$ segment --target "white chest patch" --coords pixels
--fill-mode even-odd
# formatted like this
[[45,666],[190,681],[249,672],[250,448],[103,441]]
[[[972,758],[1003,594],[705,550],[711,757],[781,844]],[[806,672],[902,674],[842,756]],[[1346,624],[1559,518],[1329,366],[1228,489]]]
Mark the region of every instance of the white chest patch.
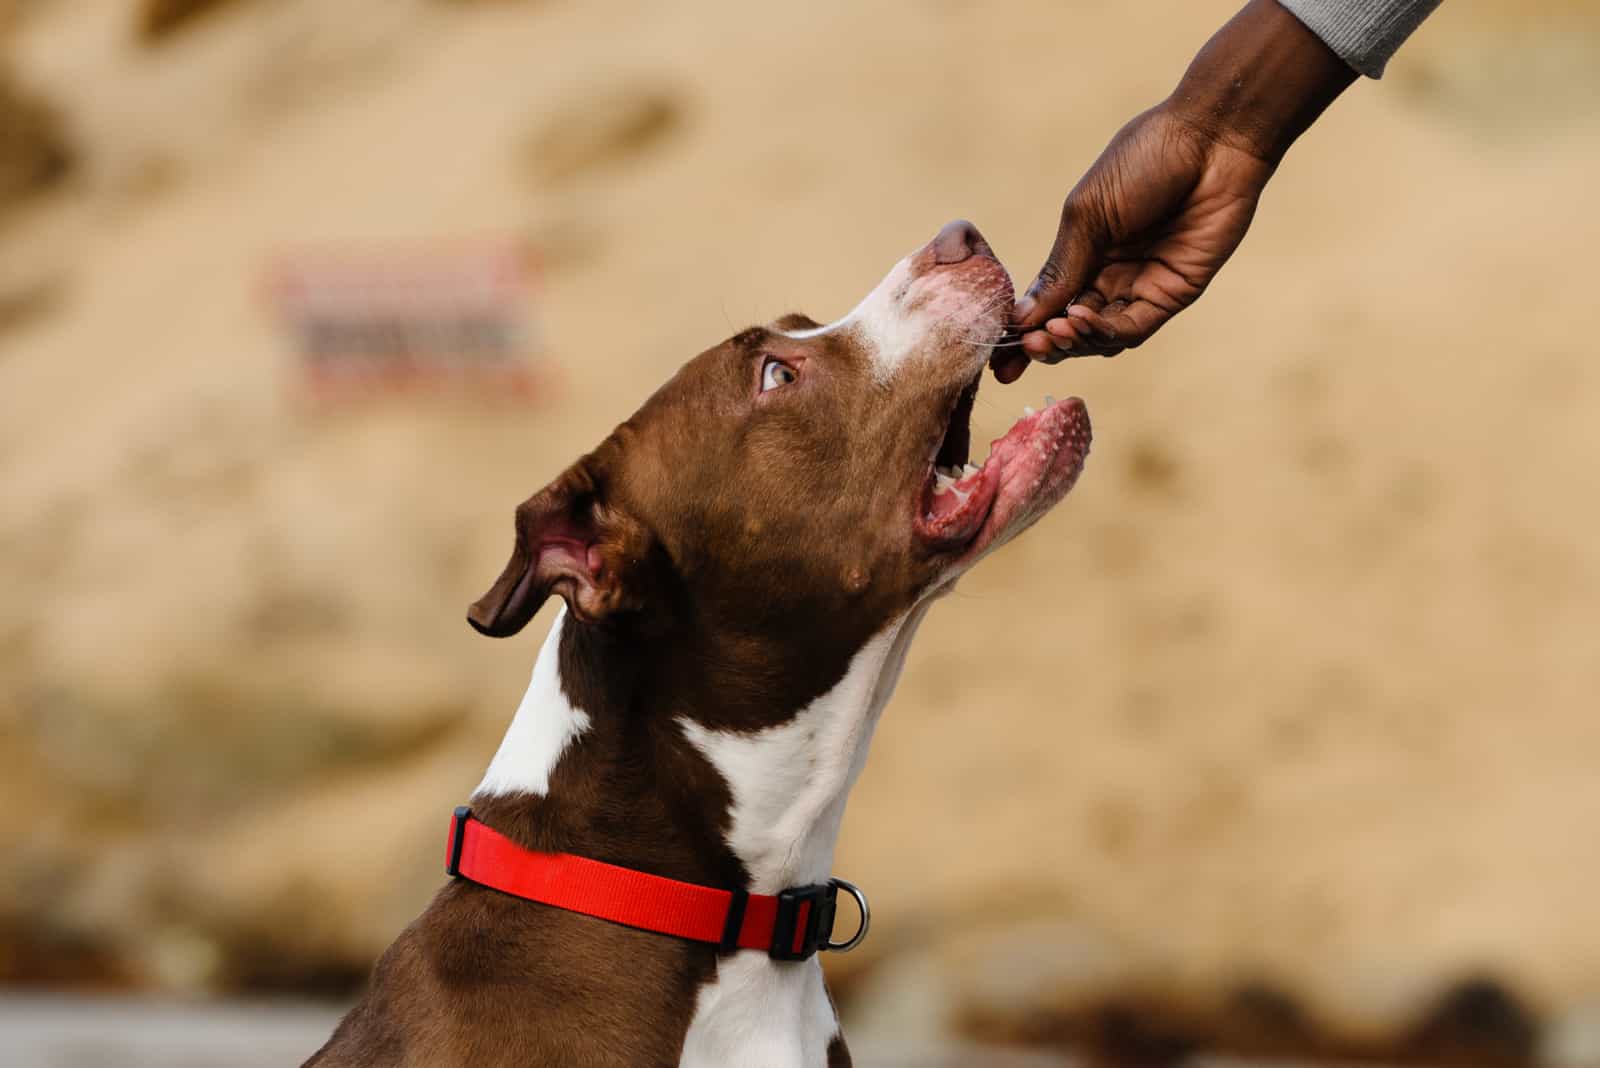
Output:
[[548,795],[550,774],[568,746],[590,726],[590,716],[570,703],[561,688],[559,666],[559,645],[566,613],[564,605],[556,618],[538,656],[528,688],[500,745],[473,797],[523,793]]
[[[750,873],[750,892],[771,894],[788,887],[827,881],[848,793],[862,770],[875,726],[900,674],[909,644],[929,605],[924,602],[869,641],[856,655],[839,683],[784,724],[751,734],[712,731],[690,720],[680,720],[683,731],[726,780],[732,799],[728,845]],[[758,951],[742,950],[720,960],[716,979],[701,988],[680,1063],[687,1068],[734,1065],[768,1068],[825,1068],[828,1045],[839,1029],[817,961],[776,962]]]
[[826,880],[847,795],[863,765],[872,734],[894,680],[881,684],[903,622],[898,620],[859,650],[839,684],[795,715],[789,722],[755,733],[712,731],[688,719],[679,720],[684,733],[725,779],[733,799],[727,844],[748,870],[752,893],[772,894],[787,887]]
[[775,962],[757,951],[743,950],[720,960],[716,980],[702,987],[680,1061],[681,1068],[826,1068],[828,1046],[839,1029],[825,986],[820,965],[815,958],[802,962]]

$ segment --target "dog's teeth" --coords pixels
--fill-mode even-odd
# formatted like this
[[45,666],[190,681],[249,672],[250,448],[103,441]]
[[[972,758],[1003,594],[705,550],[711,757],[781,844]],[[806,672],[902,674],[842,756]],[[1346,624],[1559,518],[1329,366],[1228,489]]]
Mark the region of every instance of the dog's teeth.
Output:
[[1036,414],[1035,410],[1030,406],[1024,406],[1023,411],[1025,418],[1030,417]]
[[1054,396],[1047,393],[1044,398],[1045,407],[1053,406],[1056,402]]
[[980,468],[979,468],[969,463],[963,466],[963,477],[969,477],[979,472]]
[[960,504],[964,506],[970,498],[970,492],[959,489],[952,486],[951,490],[958,498]]
[[941,470],[936,472],[936,479],[934,493],[936,495],[941,495],[951,489],[955,481]]

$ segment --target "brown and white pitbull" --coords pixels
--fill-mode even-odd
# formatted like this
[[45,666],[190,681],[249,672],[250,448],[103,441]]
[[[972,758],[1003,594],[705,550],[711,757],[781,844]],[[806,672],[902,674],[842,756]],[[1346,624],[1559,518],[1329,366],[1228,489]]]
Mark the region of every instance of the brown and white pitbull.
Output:
[[[971,224],[956,221],[897,265],[850,315],[823,327],[798,314],[741,333],[694,358],[597,448],[516,509],[516,545],[505,572],[468,614],[474,627],[496,637],[518,633],[553,592],[566,602],[539,654],[529,689],[471,802],[473,817],[523,849],[582,857],[703,887],[762,895],[827,882],[844,807],[912,638],[931,603],[982,557],[1036,521],[1074,485],[1091,443],[1087,411],[1075,398],[1025,412],[979,468],[968,464],[970,411],[986,361],[1005,327],[1013,296],[1010,278]],[[537,903],[461,879],[450,882],[377,963],[368,992],[308,1066],[502,1066],[832,1068],[850,1063],[818,962],[688,940]]]

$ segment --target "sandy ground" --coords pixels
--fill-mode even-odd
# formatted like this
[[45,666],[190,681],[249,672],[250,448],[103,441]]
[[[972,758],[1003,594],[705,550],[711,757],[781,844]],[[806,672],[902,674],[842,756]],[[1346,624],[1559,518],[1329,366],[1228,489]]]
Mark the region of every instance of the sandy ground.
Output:
[[[221,1002],[202,1004],[149,1000],[0,997],[0,1042],[4,1042],[7,1068],[243,1068],[279,1068],[300,1063],[321,1045],[337,1022],[339,1010],[312,1004],[264,1002]],[[863,1068],[1065,1068],[1073,1062],[1046,1054],[956,1046],[901,1046],[892,1050],[870,1046],[857,1051],[856,1063]]]
[[[338,1009],[311,1003],[258,1001],[218,1001],[201,1004],[158,1000],[14,996],[0,998],[0,1032],[11,1068],[150,1068],[277,1068],[298,1063],[321,1043],[340,1017]],[[898,1044],[891,1048],[872,1042],[852,1046],[858,1068],[1070,1068],[1081,1061],[1044,1053],[953,1044]],[[1239,1059],[1206,1056],[1187,1061],[1190,1068],[1294,1068],[1296,1061]]]
[[[779,8],[720,2],[242,4],[149,51],[108,4],[57,0],[10,32],[16,66],[67,115],[84,157],[72,181],[0,222],[0,285],[38,308],[0,332],[0,841],[13,863],[0,878],[0,922],[144,983],[185,990],[356,973],[432,892],[442,815],[472,787],[516,701],[542,630],[510,644],[477,640],[459,618],[503,562],[511,508],[619,421],[683,359],[741,326],[797,308],[832,318],[948,217],[971,216],[1019,276],[1047,250],[1060,197],[1119,123],[1161,95],[1230,3],[818,3]],[[874,893],[875,935],[848,985],[908,1028],[947,1028],[997,953],[1041,1003],[1126,987],[1212,998],[1252,981],[1287,991],[1326,1027],[1376,1033],[1403,1027],[1457,979],[1488,973],[1548,1020],[1600,995],[1599,854],[1588,831],[1600,816],[1600,371],[1596,370],[1600,61],[1592,6],[1448,3],[1381,83],[1357,86],[1289,157],[1242,252],[1205,299],[1141,352],[1031,372],[1017,388],[984,387],[977,422],[994,437],[1040,392],[1084,395],[1096,420],[1095,456],[1067,504],[972,577],[925,625],[848,816],[837,869]],[[526,410],[420,400],[316,417],[294,408],[285,390],[286,352],[259,301],[264,265],[283,247],[526,236],[546,257],[541,315],[561,392]],[[919,967],[946,977],[901,1017],[897,992]]]

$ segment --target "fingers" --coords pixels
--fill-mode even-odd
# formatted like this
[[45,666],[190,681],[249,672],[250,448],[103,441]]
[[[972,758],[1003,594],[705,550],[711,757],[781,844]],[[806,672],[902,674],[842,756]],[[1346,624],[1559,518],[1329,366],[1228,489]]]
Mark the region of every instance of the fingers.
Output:
[[1059,329],[1064,320],[1056,319],[1048,321],[1045,329],[1024,335],[1021,342],[1022,347],[1031,359],[1053,364],[1069,353],[1073,342],[1073,337],[1059,335],[1048,330],[1050,324],[1055,324]]
[[1048,320],[1044,328],[1024,335],[1013,345],[998,349],[991,355],[990,366],[1000,384],[1009,384],[1019,379],[1033,361],[1052,365],[1072,356],[1094,354],[1097,350],[1087,338],[1079,333],[1080,326],[1065,318]]
[[[1050,320],[1045,325],[1045,330],[1062,356],[1089,355],[1097,351],[1094,344],[1095,339],[1082,321],[1073,319],[1063,314],[1062,318]],[[1083,291],[1073,300],[1073,305],[1098,310],[1106,304],[1106,298],[1102,295],[1101,282],[1097,278],[1095,286]],[[1103,271],[1101,277],[1106,277]]]
[[1082,354],[1082,346],[1088,338],[1087,333],[1080,325],[1064,317],[1047,320],[1042,329],[1024,336],[1022,340],[1023,347],[1030,357],[1041,362],[1053,364],[1069,356]]
[[1084,288],[1098,266],[1099,254],[1098,228],[1070,195],[1063,208],[1057,235],[1050,255],[1014,309],[1013,322],[1023,330],[1036,329],[1049,319],[1060,316],[1067,304]]
[[1107,304],[1099,311],[1084,304],[1075,304],[1067,309],[1067,316],[1077,327],[1076,333],[1089,333],[1099,347],[1115,347],[1117,351],[1127,348],[1135,348],[1142,344],[1171,318],[1172,312],[1146,300],[1139,299],[1128,302],[1118,301]]
[[1025,360],[1054,365],[1065,358],[1095,355],[1109,357],[1141,345],[1172,317],[1172,311],[1144,299],[1107,301],[1100,293],[1090,290],[1067,308],[1064,316],[1047,320],[1041,329],[1024,335],[1016,347],[1005,350],[991,362],[1001,383],[1016,381],[1026,368]]
[[1076,353],[1082,341],[1078,326],[1064,317],[1065,306],[1083,293],[1100,265],[1103,229],[1075,191],[1064,203],[1055,241],[1046,262],[1014,308],[1012,321],[1023,333],[1018,345],[998,352],[990,359],[997,381],[1010,384],[1022,376],[1031,361],[1054,363]]
[[[1062,315],[1045,321],[1041,329],[1023,335],[1018,345],[1031,360],[1048,364],[1053,364],[1071,356],[1091,354],[1094,350],[1089,330],[1085,325]],[[1096,308],[1104,305],[1105,299],[1097,290],[1092,288],[1081,292],[1074,303]]]
[[1028,354],[1012,347],[995,351],[990,357],[990,366],[998,382],[1002,384],[1010,384],[1020,378],[1031,362]]
[[[1091,349],[1084,347],[1087,331],[1080,324],[1066,318],[1055,318],[1047,321],[1043,328],[1023,335],[1016,344],[996,350],[991,356],[990,365],[998,382],[1008,384],[1020,378],[1031,362],[1054,364],[1070,356],[1088,354]],[[1084,335],[1080,336],[1079,330],[1084,330]]]

